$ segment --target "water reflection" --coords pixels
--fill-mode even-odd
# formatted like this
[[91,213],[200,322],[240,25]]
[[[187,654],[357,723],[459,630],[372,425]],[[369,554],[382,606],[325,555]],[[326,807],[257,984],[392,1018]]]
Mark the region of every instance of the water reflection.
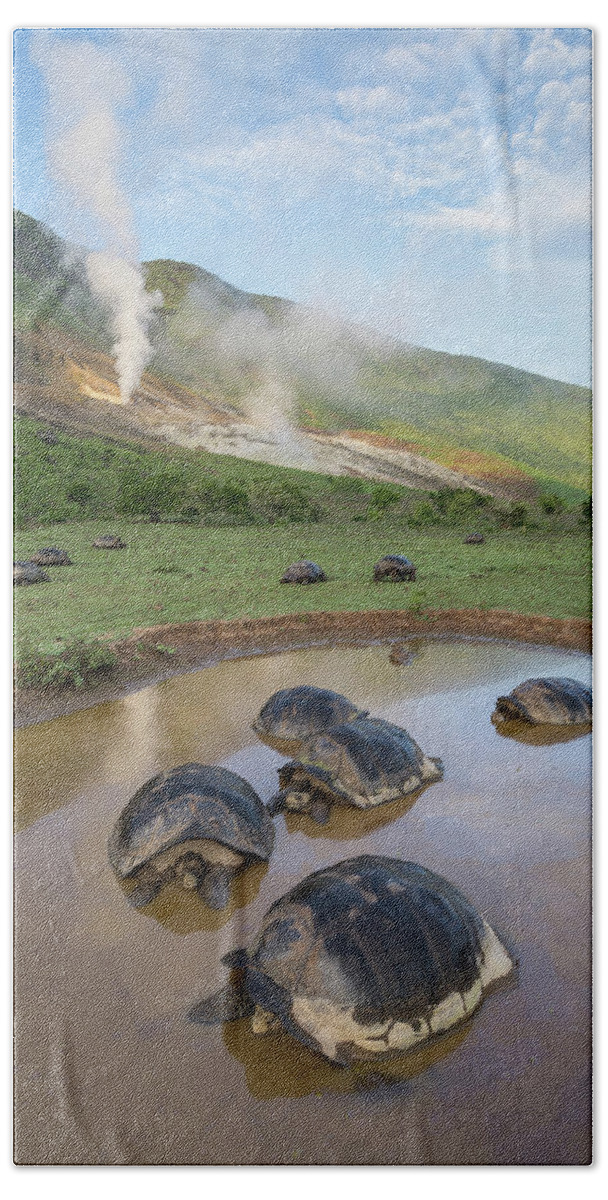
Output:
[[542,746],[554,745],[579,739],[590,734],[592,729],[591,723],[583,725],[554,726],[550,725],[532,725],[528,721],[510,721],[492,722],[497,734],[502,737],[511,739],[527,745]]
[[306,814],[283,812],[286,827],[289,833],[301,832],[312,838],[326,838],[342,841],[348,841],[363,837],[402,817],[411,810],[421,796],[433,784],[429,782],[406,797],[365,810],[337,804],[331,805],[329,821],[322,826]]
[[262,1036],[252,1034],[250,1018],[223,1024],[222,1038],[229,1053],[244,1065],[249,1092],[257,1099],[270,1100],[280,1097],[292,1098],[329,1093],[349,1093],[374,1090],[379,1087],[397,1085],[413,1078],[455,1051],[465,1040],[471,1027],[470,1021],[448,1034],[439,1036],[426,1046],[384,1061],[358,1063],[348,1069],[332,1063],[301,1044],[293,1037],[283,1031],[272,1031]]
[[[232,880],[228,904],[222,910],[211,910],[195,891],[189,891],[172,881],[166,884],[158,895],[148,904],[138,911],[162,925],[177,935],[186,936],[198,931],[214,932],[227,924],[238,910],[246,907],[256,898],[269,867],[267,862],[252,865],[239,873]],[[127,898],[136,885],[132,879],[116,882]]]

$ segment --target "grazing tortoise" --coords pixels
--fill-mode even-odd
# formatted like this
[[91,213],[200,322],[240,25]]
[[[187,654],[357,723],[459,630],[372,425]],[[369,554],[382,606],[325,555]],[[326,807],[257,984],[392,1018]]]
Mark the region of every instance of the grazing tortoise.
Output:
[[592,718],[592,690],[574,679],[545,677],[529,679],[523,682],[505,696],[499,696],[491,719],[494,725],[512,721],[522,721],[534,725],[588,725]]
[[346,1067],[358,1060],[376,1060],[409,1051],[467,1019],[479,1006],[490,987],[513,972],[514,962],[492,929],[464,895],[448,881],[416,863],[365,854],[325,868],[306,877],[267,910],[252,949],[228,953],[223,962],[236,969],[237,980],[191,1009],[190,1019],[205,1025],[250,1015],[254,1034],[280,1028],[333,1062]]
[[268,808],[273,814],[282,811],[307,813],[319,824],[327,823],[332,803],[363,809],[368,809],[405,797],[425,784],[441,779],[444,772],[440,760],[427,757],[405,730],[382,719],[362,716],[312,736],[303,743],[299,758],[284,764],[279,770],[280,791],[272,798]]
[[137,907],[145,906],[172,878],[188,890],[196,889],[209,908],[220,909],[227,905],[232,877],[250,863],[268,861],[274,844],[274,828],[268,812],[252,786],[239,776],[223,768],[190,763],[163,772],[150,780],[134,795],[120,815],[110,837],[108,847],[110,863],[121,880],[133,879],[137,885],[128,898]]
[[13,582],[15,586],[27,585],[44,582],[50,582],[50,577],[32,560],[30,561],[15,561],[13,564]]
[[387,581],[400,582],[404,581],[413,582],[416,578],[416,567],[405,556],[399,555],[386,555],[374,565],[373,574],[374,581]]
[[53,566],[72,565],[72,561],[66,551],[53,547],[54,548],[46,547],[41,549],[31,556],[31,561],[39,566],[46,567]]
[[485,539],[483,535],[479,533],[475,532],[476,533],[471,533],[466,536],[463,541],[463,544],[472,545],[481,545],[485,543]]
[[93,548],[100,549],[119,549],[126,548],[126,544],[119,536],[113,535],[102,535],[95,539],[93,543]]
[[304,685],[280,690],[273,694],[263,706],[252,727],[261,740],[286,754],[297,753],[307,738],[334,725],[348,722],[367,713],[358,708],[342,695],[331,690]]
[[304,559],[293,564],[286,570],[279,582],[286,584],[309,584],[326,581],[326,575],[318,564]]

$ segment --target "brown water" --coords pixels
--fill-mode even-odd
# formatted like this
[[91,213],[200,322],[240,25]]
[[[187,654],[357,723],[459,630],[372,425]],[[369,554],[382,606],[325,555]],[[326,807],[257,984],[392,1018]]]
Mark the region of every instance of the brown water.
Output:
[[[385,647],[317,649],[228,662],[18,733],[16,817],[17,1161],[40,1163],[584,1163],[589,1155],[590,736],[541,745],[500,736],[489,721],[495,698],[532,674],[566,675],[587,681],[590,659],[576,652],[496,643],[417,640],[411,665],[394,666]],[[517,955],[517,982],[491,996],[469,1024],[407,1059],[345,1071],[303,1049],[285,1034],[253,1037],[245,1020],[209,1031],[187,1019],[190,1008],[226,981],[221,955],[249,941],[269,904],[308,872],[364,851],[418,861],[460,886]],[[195,895],[168,889],[141,913],[129,906],[107,863],[106,841],[116,816],[138,786],[160,769],[192,760],[223,764],[248,778],[266,800],[275,789],[280,755],[258,742],[248,725],[272,691],[299,682],[334,687],[374,713],[404,724],[427,753],[444,759],[445,779],[405,801],[362,814],[341,809],[324,828],[296,815],[276,818],[277,839],[271,863],[239,877],[227,911],[211,914]]]

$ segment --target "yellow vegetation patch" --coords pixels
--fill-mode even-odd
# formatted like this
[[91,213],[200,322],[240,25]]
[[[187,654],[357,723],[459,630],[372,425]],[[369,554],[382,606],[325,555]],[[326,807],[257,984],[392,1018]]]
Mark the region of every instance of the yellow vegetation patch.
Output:
[[92,399],[99,400],[115,404],[122,404],[120,391],[117,385],[97,375],[89,367],[81,367],[72,361],[68,359],[68,368],[82,395]]

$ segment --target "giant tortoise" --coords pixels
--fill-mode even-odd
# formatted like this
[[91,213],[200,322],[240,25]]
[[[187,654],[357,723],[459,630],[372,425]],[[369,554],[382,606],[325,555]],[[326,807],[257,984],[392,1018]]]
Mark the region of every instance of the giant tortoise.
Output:
[[191,1010],[190,1019],[209,1025],[250,1015],[254,1034],[280,1028],[333,1062],[346,1067],[356,1061],[386,1058],[415,1048],[464,1021],[478,1008],[489,988],[512,973],[515,963],[492,929],[464,895],[448,881],[420,865],[387,857],[364,855],[324,868],[308,876],[268,908],[251,950],[232,951],[223,961],[235,969],[235,981]]
[[404,556],[390,554],[385,556],[374,565],[373,576],[374,581],[413,582],[416,578],[416,569],[413,563]]
[[53,547],[47,547],[39,550],[31,556],[31,561],[39,566],[44,567],[68,565],[72,565],[72,561],[66,551]]
[[92,548],[105,550],[126,548],[126,544],[118,535],[101,535],[94,540]]
[[305,560],[301,560],[291,565],[284,573],[280,581],[283,584],[309,584],[326,581],[326,574],[319,565],[311,561]]
[[266,702],[251,727],[262,740],[284,754],[296,754],[307,738],[334,725],[344,723],[367,714],[342,695],[331,690],[307,685],[301,685],[276,691]]
[[223,768],[190,763],[160,773],[143,785],[124,808],[112,831],[108,846],[110,863],[121,880],[134,880],[136,885],[128,899],[137,907],[142,907],[154,898],[168,881],[177,880],[186,890],[196,889],[209,908],[220,909],[227,905],[232,877],[250,863],[268,861],[274,844],[274,828],[268,812],[252,786],[239,776]]
[[474,533],[467,534],[463,540],[463,544],[470,545],[481,545],[485,543],[485,539],[483,534],[476,532],[472,532]]
[[50,577],[32,560],[30,561],[15,561],[13,564],[13,585],[18,586],[29,585],[42,582],[50,582]]
[[534,725],[546,725],[561,726],[590,724],[592,717],[592,690],[576,680],[565,678],[544,677],[528,679],[517,686],[507,696],[498,696],[491,720],[496,725],[513,721],[521,721]]
[[424,785],[442,778],[443,770],[440,759],[428,758],[405,730],[382,719],[362,716],[312,736],[303,743],[299,757],[278,768],[280,791],[270,800],[269,809],[273,814],[282,811],[306,813],[321,825],[328,821],[332,803],[366,810],[405,797]]

